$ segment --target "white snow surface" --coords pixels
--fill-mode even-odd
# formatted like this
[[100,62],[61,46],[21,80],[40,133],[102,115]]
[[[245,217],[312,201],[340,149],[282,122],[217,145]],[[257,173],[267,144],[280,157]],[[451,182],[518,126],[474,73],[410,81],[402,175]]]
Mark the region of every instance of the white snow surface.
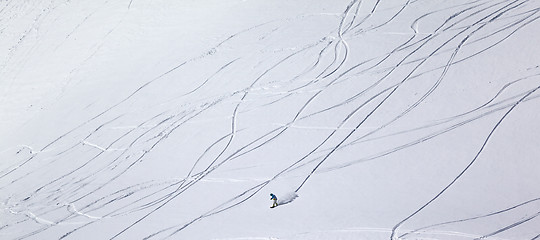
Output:
[[[234,0],[126,1],[0,0],[0,239],[255,239],[274,240],[297,239],[540,239],[540,14],[540,1],[526,0],[309,0]],[[272,210],[269,193],[275,193],[283,204]]]

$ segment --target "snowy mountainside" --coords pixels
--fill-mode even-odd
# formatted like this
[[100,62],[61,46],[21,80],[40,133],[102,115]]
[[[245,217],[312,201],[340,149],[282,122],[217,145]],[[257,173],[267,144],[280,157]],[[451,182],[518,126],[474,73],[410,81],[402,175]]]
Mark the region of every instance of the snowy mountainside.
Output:
[[[11,239],[540,239],[540,213],[538,145],[540,62],[539,2],[523,0],[434,1],[422,0],[386,1],[241,1],[91,1],[38,0],[0,2],[0,135],[0,238]],[[271,210],[270,192],[278,195],[280,206]]]

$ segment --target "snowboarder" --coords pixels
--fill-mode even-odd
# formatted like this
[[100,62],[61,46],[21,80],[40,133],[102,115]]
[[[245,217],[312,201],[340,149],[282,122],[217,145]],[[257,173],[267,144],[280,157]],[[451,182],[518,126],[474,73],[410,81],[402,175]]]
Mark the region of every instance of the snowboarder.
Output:
[[277,199],[277,197],[272,193],[270,193],[271,199],[269,200],[273,200],[273,204],[271,208],[273,208],[277,206],[278,206]]

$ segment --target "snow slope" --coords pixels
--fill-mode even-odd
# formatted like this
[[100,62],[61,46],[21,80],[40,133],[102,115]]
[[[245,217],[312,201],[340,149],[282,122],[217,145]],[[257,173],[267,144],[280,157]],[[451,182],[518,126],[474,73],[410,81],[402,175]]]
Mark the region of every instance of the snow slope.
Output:
[[[0,239],[540,239],[539,151],[540,93],[540,2],[528,0],[427,0],[281,1],[246,0],[118,1],[17,0],[0,1]],[[270,192],[277,195],[282,206],[271,209]]]

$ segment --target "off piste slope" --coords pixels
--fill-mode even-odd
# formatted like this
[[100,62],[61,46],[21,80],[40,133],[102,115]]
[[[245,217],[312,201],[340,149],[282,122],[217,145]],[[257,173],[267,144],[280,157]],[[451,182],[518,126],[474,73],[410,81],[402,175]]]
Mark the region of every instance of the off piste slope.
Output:
[[[0,5],[0,118],[0,239],[540,239],[539,155],[540,89],[540,2],[519,0],[438,1],[418,0],[311,1],[213,0],[191,1],[80,1],[1,1]],[[270,192],[278,195],[280,206],[271,210]]]

